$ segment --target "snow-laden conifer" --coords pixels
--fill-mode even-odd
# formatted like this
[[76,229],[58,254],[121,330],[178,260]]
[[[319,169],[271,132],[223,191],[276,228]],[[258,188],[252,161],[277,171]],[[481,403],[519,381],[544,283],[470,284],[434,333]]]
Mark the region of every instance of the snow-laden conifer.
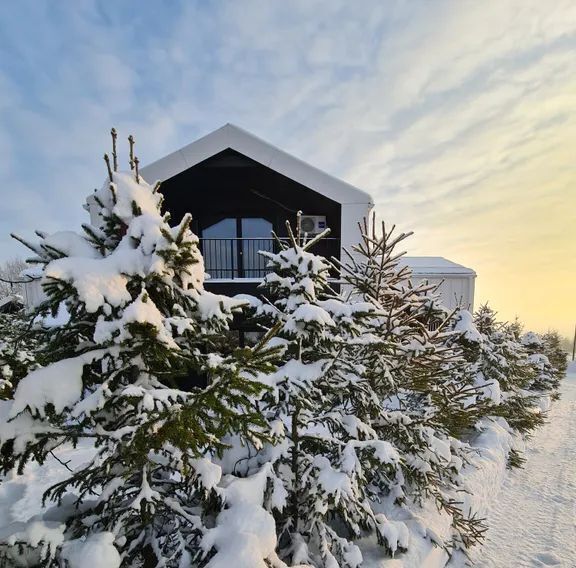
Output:
[[[485,303],[472,316],[467,310],[460,310],[454,317],[455,323],[454,328],[458,335],[457,339],[463,350],[478,389],[477,399],[486,401],[488,405],[486,412],[488,416],[505,418],[511,428],[523,434],[528,433],[543,423],[543,416],[537,407],[538,400],[528,391],[533,375],[533,367],[529,361],[526,349],[520,342],[517,335],[517,325],[498,321],[496,312]],[[481,423],[476,426],[481,429]]]
[[310,240],[293,233],[288,225],[288,241],[278,241],[280,250],[276,253],[262,252],[268,259],[271,272],[266,276],[262,288],[268,301],[256,303],[258,316],[277,332],[276,343],[282,347],[283,353],[277,371],[267,378],[271,390],[263,395],[261,407],[277,436],[277,445],[267,447],[252,458],[253,463],[270,463],[274,474],[266,505],[275,515],[279,543],[279,555],[290,564],[309,564],[316,567],[358,567],[362,561],[362,555],[354,540],[368,534],[375,534],[378,541],[391,552],[407,547],[408,531],[404,525],[388,519],[374,508],[373,493],[379,490],[371,485],[374,470],[393,477],[401,457],[388,441],[379,438],[371,426],[362,420],[360,406],[367,406],[374,395],[363,373],[364,369],[353,357],[357,346],[375,341],[370,334],[361,335],[363,320],[372,315],[374,307],[370,302],[347,301],[330,287],[329,279],[334,267],[325,259],[309,251],[326,232]]
[[568,353],[562,348],[562,339],[559,333],[555,330],[550,330],[542,335],[543,349],[550,363],[556,371],[556,373],[560,378],[564,378],[567,372],[568,360]]
[[[207,562],[214,549],[201,545],[211,521],[225,504],[217,487],[222,471],[210,458],[224,448],[223,438],[231,431],[257,448],[263,435],[263,423],[249,401],[262,387],[251,379],[255,373],[268,370],[268,354],[260,347],[225,355],[214,349],[242,302],[207,292],[203,287],[204,271],[197,238],[189,229],[190,214],[173,227],[161,212],[162,195],[141,178],[131,142],[131,172],[116,172],[117,157],[114,143],[114,168],[107,159],[109,180],[86,200],[94,224],[83,225],[84,232],[39,233],[38,243],[26,243],[37,255],[31,260],[44,266],[42,283],[48,298],[40,311],[68,311],[68,322],[54,328],[50,334],[46,366],[29,373],[18,382],[13,399],[3,405],[0,440],[12,453],[3,465],[5,470],[16,463],[20,472],[31,459],[41,463],[63,444],[94,443],[94,458],[47,491],[44,499],[57,503],[43,518],[36,518],[2,535],[4,563],[27,552],[44,566],[84,567],[89,553],[107,559],[106,566],[182,567]],[[206,390],[180,390],[183,377],[201,374],[209,378]]]
[[547,351],[547,345],[540,335],[532,331],[528,331],[521,336],[521,341],[528,353],[528,360],[532,367],[533,371],[533,375],[532,380],[528,388],[533,391],[543,394],[555,394],[559,386],[563,374],[553,366],[548,356]]
[[42,334],[37,330],[32,328],[30,318],[25,315],[24,309],[14,313],[0,315],[0,399],[10,399],[18,382],[30,372],[40,366],[38,354],[42,344]]
[[[431,497],[439,509],[451,515],[453,527],[453,540],[443,543],[438,535],[434,536],[435,542],[448,548],[455,546],[469,546],[481,538],[484,525],[465,507],[460,473],[468,455],[467,445],[459,440],[485,412],[485,404],[475,398],[478,391],[462,353],[454,343],[454,333],[451,329],[451,314],[440,305],[433,294],[434,288],[426,283],[412,285],[410,269],[400,266],[399,260],[404,253],[397,251],[398,244],[410,235],[402,233],[397,235],[383,225],[381,232],[364,221],[362,241],[349,254],[342,266],[343,277],[350,295],[373,305],[375,310],[374,316],[364,323],[363,334],[370,334],[379,341],[371,345],[360,345],[356,350],[356,361],[362,365],[372,393],[370,403],[362,407],[360,417],[375,433],[377,437],[392,444],[399,458],[392,474],[379,470],[373,470],[371,483],[378,487],[388,509],[409,520],[417,508]],[[432,528],[427,526],[428,535],[434,535]]]

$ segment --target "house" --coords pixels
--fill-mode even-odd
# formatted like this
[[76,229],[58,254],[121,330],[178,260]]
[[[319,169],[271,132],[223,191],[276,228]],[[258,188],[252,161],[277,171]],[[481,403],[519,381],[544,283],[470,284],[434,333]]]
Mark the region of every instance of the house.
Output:
[[295,227],[298,211],[302,211],[301,228],[312,236],[329,227],[332,233],[316,245],[313,252],[330,257],[340,257],[342,248],[351,246],[359,241],[358,221],[369,215],[374,203],[369,194],[315,168],[235,126],[228,124],[142,169],[142,176],[151,183],[161,179],[165,205],[177,223],[188,210],[193,214],[192,230],[199,236],[211,290],[226,294],[255,293],[257,284],[266,272],[265,259],[258,255],[258,250],[273,250],[272,230],[280,237],[287,237],[286,220]]
[[[242,293],[258,294],[257,287],[266,272],[266,261],[258,254],[258,250],[274,250],[275,242],[271,237],[272,230],[281,238],[287,238],[286,221],[295,226],[298,211],[302,212],[300,228],[311,236],[329,227],[331,234],[318,242],[312,252],[326,256],[340,258],[343,250],[359,242],[360,236],[358,224],[373,210],[373,200],[369,194],[294,157],[238,127],[228,124],[141,169],[142,175],[150,184],[161,180],[165,206],[176,224],[187,211],[193,214],[192,229],[198,236],[208,276],[206,287],[215,292],[231,295]],[[440,294],[447,307],[455,307],[460,300],[467,307],[473,304],[475,272],[438,257],[409,257],[404,259],[415,271],[415,279],[427,279],[434,283],[447,279],[440,287]],[[26,296],[37,298],[37,291]],[[38,282],[26,285],[39,288]]]
[[0,314],[13,314],[18,312],[24,308],[24,303],[23,299],[20,295],[16,294],[12,294],[1,299],[0,300]]

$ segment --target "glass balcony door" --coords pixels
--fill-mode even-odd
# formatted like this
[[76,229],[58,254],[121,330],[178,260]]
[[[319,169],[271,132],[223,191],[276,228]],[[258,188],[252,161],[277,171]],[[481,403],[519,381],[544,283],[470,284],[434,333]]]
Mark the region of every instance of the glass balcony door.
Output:
[[202,231],[202,250],[207,273],[214,279],[257,278],[262,278],[266,271],[266,260],[257,252],[261,250],[273,251],[273,242],[271,237],[272,223],[263,218],[237,217],[222,219]]

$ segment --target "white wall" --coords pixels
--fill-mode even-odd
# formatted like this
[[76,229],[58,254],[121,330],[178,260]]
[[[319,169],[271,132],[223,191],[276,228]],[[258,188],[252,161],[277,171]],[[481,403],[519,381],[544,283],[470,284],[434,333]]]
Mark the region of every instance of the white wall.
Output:
[[40,283],[40,279],[36,279],[30,282],[26,282],[23,286],[24,292],[23,290],[24,301],[27,309],[32,309],[39,305],[42,301],[46,299],[46,296],[42,288]]
[[462,275],[455,276],[445,275],[432,275],[428,276],[416,275],[411,278],[412,283],[415,284],[425,281],[433,285],[439,285],[437,292],[443,305],[451,310],[457,307],[462,307],[470,311],[474,310],[475,277],[471,275],[470,276]]
[[[347,204],[345,203],[341,205],[341,247],[351,251],[351,247],[359,243],[361,238],[361,234],[357,223],[363,223],[364,216],[371,222],[371,212],[374,206],[370,203],[355,203]],[[345,254],[340,257],[345,260]]]

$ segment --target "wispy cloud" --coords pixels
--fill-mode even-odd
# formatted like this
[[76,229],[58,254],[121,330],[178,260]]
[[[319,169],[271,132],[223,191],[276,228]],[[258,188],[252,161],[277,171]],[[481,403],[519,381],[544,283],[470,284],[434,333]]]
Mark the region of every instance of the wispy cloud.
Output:
[[[301,0],[287,3],[247,0],[236,2],[109,3],[91,0],[72,3],[31,2],[5,3],[0,10],[0,182],[3,205],[0,211],[1,232],[64,228],[82,220],[81,200],[102,178],[101,155],[108,145],[108,128],[114,124],[122,133],[135,132],[143,162],[150,161],[227,122],[235,122],[295,154],[372,192],[382,217],[416,232],[410,253],[441,254],[475,267],[478,272],[479,299],[490,299],[505,316],[521,315],[533,326],[556,325],[567,333],[576,312],[575,302],[568,289],[576,277],[576,176],[574,164],[576,69],[572,63],[576,45],[576,6],[572,0],[512,0],[483,2],[437,1],[354,2]],[[21,252],[9,239],[0,239],[0,259]]]

